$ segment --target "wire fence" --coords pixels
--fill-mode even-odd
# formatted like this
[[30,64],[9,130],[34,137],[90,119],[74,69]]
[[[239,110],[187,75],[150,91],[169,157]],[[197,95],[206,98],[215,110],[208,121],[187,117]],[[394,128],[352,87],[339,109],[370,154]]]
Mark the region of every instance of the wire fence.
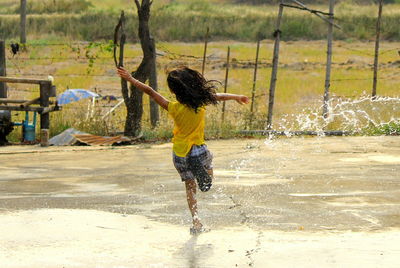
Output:
[[[8,71],[8,75],[41,76],[48,76],[48,73],[38,71],[32,72],[27,72],[19,68],[18,65],[28,61],[30,65],[36,62],[44,65],[58,61],[76,61],[87,65],[88,69],[84,72],[59,72],[55,71],[54,75],[60,77],[80,77],[113,78],[118,79],[117,75],[111,75],[103,70],[98,70],[91,67],[98,66],[108,65],[112,66],[112,54],[107,55],[107,51],[110,47],[110,42],[71,42],[67,43],[36,43],[28,44],[22,48],[26,51],[21,55],[8,55],[7,60],[11,63],[10,68],[13,71]],[[206,58],[208,68],[223,70],[227,66],[231,68],[255,68],[255,58],[236,59],[228,64],[223,53],[209,53]],[[203,61],[203,55],[197,55],[174,52],[161,43],[157,44],[157,58],[170,61],[186,61],[198,63]],[[355,48],[352,43],[341,42],[337,49],[350,51],[353,56],[358,56],[364,59],[358,66],[353,67],[365,70],[370,70],[375,55],[372,44],[370,51]],[[296,69],[300,63],[301,68],[318,68],[322,69],[325,67],[324,62],[292,62],[289,64],[280,64],[278,68],[292,69]],[[386,73],[379,76],[378,80],[387,81],[400,81],[400,76],[396,75],[398,73],[397,69],[400,65],[400,58],[398,60],[394,59],[391,63],[393,69],[390,74]],[[43,56],[36,53],[29,54],[30,50],[37,48],[41,48],[50,47],[60,51],[60,56]],[[372,81],[372,70],[371,76],[346,78],[337,78],[329,79],[333,83],[344,83],[352,81]],[[272,64],[272,58],[268,57],[262,57],[257,60],[259,68],[271,68]],[[381,49],[378,55],[385,55],[397,51],[400,57],[400,47],[395,46],[388,49]],[[333,62],[334,66],[341,65],[340,69],[349,66],[355,65],[351,62]],[[125,56],[125,60],[133,62],[141,60],[141,56]],[[266,98],[268,94],[265,89],[261,93],[258,91],[254,98]],[[133,48],[140,52],[140,45],[132,43],[126,44],[126,48]],[[353,37],[345,32],[343,29],[339,29],[340,33],[351,40]],[[233,110],[232,115],[242,114]],[[384,66],[390,62],[385,63],[380,63],[380,66]],[[372,24],[370,31],[374,31]],[[102,55],[97,55],[99,50]],[[66,55],[62,55],[63,49]],[[330,14],[319,13],[323,15],[328,15]],[[338,20],[339,23],[344,20]],[[111,89],[120,89],[116,87]]]
[[[25,45],[26,49],[38,47],[65,47],[72,48],[75,46],[88,46],[92,42],[72,42],[70,43],[56,43],[36,44],[34,43]],[[204,56],[196,56],[188,54],[184,54],[173,52],[167,49],[163,45],[158,45],[159,47],[158,56],[166,56],[170,58],[189,58],[198,60],[202,60]],[[350,47],[341,43],[340,47],[361,54],[373,57],[375,53],[371,52],[368,52]],[[75,57],[46,57],[40,56],[42,57],[38,57],[20,58],[22,59],[29,60],[52,59],[75,59]],[[395,48],[387,49],[381,49],[379,53],[380,55],[385,54],[391,52],[400,50],[400,46]],[[107,42],[94,42],[100,46],[106,46],[110,44]],[[136,46],[139,48],[139,45],[134,43],[126,43],[127,48],[129,45],[133,47]],[[272,58],[260,58],[260,60],[272,60]],[[100,56],[97,58],[103,58],[107,59],[110,57]],[[125,56],[124,58],[128,59],[137,57],[133,57]],[[225,57],[219,57],[220,60],[225,60]],[[251,61],[255,59],[249,59],[246,61]],[[163,53],[165,54],[160,54],[160,49]],[[351,39],[351,37],[349,34],[348,38]],[[371,51],[373,48],[371,45]],[[208,57],[212,57],[209,54]],[[265,41],[264,39],[260,41]]]

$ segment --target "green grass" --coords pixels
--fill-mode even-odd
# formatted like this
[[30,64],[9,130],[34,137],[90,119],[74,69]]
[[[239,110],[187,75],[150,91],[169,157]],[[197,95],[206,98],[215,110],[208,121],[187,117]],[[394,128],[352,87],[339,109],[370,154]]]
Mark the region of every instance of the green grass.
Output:
[[[98,46],[92,47],[87,43],[71,43],[71,40],[56,40],[63,45],[52,45],[54,39],[28,42],[26,50],[14,57],[7,52],[7,73],[11,76],[44,78],[50,75],[54,76],[58,94],[69,88],[85,88],[106,95],[121,96],[119,80],[115,73],[112,54]],[[324,87],[326,51],[326,44],[322,41],[282,42],[274,111],[274,128],[298,130],[305,127],[305,121],[298,122],[298,116],[305,120],[317,120],[310,130],[323,126],[319,119],[313,119],[313,113],[321,116],[322,94]],[[346,100],[355,100],[371,92],[372,78],[373,42],[334,42],[334,63],[332,68],[331,94],[335,105]],[[251,95],[253,76],[253,66],[256,43],[230,42],[210,42],[205,74],[208,79],[224,81],[226,50],[230,45],[233,65],[229,72],[228,92]],[[55,135],[70,127],[98,135],[109,135],[123,131],[126,110],[122,105],[111,117],[104,120],[87,118],[88,102],[83,101],[77,104],[66,105],[62,111],[52,113],[51,134]],[[201,70],[203,47],[202,43],[160,42],[156,44],[160,55],[157,59],[158,65],[158,82],[160,92],[168,98],[173,99],[167,88],[165,70],[171,67],[184,64],[196,69]],[[221,124],[221,105],[208,107],[206,137],[233,137],[238,131],[248,127],[248,122],[250,105],[242,106],[229,101],[226,105],[225,123]],[[267,40],[261,43],[260,57],[261,63],[258,72],[254,118],[252,124],[252,129],[264,129],[267,110],[267,99],[271,69],[273,43]],[[395,42],[383,42],[381,47],[383,52],[380,59],[381,67],[379,75],[378,92],[380,96],[399,97],[398,65],[394,64],[393,58],[398,57],[397,50],[400,44]],[[367,112],[373,121],[378,125],[400,116],[398,102],[387,102],[383,101],[371,104],[367,103],[357,106],[348,106],[341,104],[343,109],[337,112],[360,109]],[[144,100],[143,135],[146,140],[158,139],[165,140],[171,137],[172,123],[165,112],[161,113],[160,125],[155,129],[150,127],[148,109],[148,96]],[[139,44],[128,44],[126,48],[126,67],[130,70],[135,70],[141,59],[141,50]],[[38,88],[19,85],[11,88],[9,92],[12,97],[30,99],[38,94]],[[350,129],[344,117],[340,115],[326,126],[328,130]],[[101,104],[97,104],[94,113],[99,118],[108,108],[101,108]],[[91,54],[94,58],[93,66],[89,68],[89,59],[84,55]],[[12,140],[19,140],[20,131],[16,130],[12,135]],[[12,117],[22,121],[24,114]],[[368,126],[368,120],[361,123]],[[187,55],[196,57],[184,57],[179,55]],[[219,92],[224,91],[221,85]]]
[[[229,3],[217,3],[206,1],[168,1],[155,1],[151,14],[150,25],[152,33],[158,41],[199,41],[203,40],[206,27],[210,27],[210,39],[215,40],[225,40],[229,39],[245,41],[253,41],[258,38],[271,39],[275,28],[277,12],[277,6],[268,6],[236,5]],[[127,24],[128,40],[137,41],[137,21],[136,8],[133,1],[124,0],[114,1],[108,0],[106,1],[93,1],[91,6],[74,9],[63,8],[61,13],[57,11],[45,13],[39,10],[35,13],[30,13],[28,17],[28,39],[41,39],[50,35],[56,35],[79,40],[112,40],[113,31],[121,10],[125,10],[127,18]],[[346,40],[358,39],[367,40],[373,40],[375,36],[375,27],[377,12],[377,5],[362,6],[345,4],[339,4],[336,8],[337,22],[343,29],[334,31],[335,39]],[[285,9],[281,28],[283,40],[317,40],[326,39],[327,24],[314,15],[302,11],[291,9]],[[0,17],[0,30],[2,38],[10,39],[19,38],[18,27],[14,26],[19,24],[19,15],[13,11],[19,5],[6,2],[5,6],[0,4],[0,14],[5,14]],[[391,40],[400,40],[400,31],[396,24],[400,19],[400,4],[392,4],[384,6],[382,25],[382,39]],[[53,4],[42,4],[52,0],[33,1],[33,5],[41,3],[42,9],[51,8]],[[310,6],[327,12],[327,6]],[[61,2],[70,3],[66,0],[62,0]]]
[[[156,37],[158,50],[165,56],[158,56],[158,72],[160,92],[172,99],[165,82],[167,69],[182,64],[200,70],[203,51],[203,42],[193,43],[188,41],[203,41],[206,27],[210,27],[211,39],[208,50],[206,78],[224,81],[226,49],[231,46],[231,65],[228,92],[251,95],[256,37],[266,38],[261,45],[254,118],[251,128],[264,129],[265,123],[273,45],[271,34],[275,28],[277,6],[234,5],[229,1],[197,1],[181,0],[177,1],[159,0],[153,3],[151,21],[151,32]],[[55,9],[46,11],[45,0],[30,1],[37,11],[28,17],[28,40],[27,49],[15,57],[7,54],[7,72],[15,76],[32,77],[53,75],[59,93],[68,88],[85,88],[98,91],[102,94],[120,95],[119,80],[115,75],[111,53],[106,49],[121,9],[125,9],[127,16],[127,28],[129,43],[126,49],[126,66],[133,71],[139,63],[142,53],[137,41],[137,21],[135,3],[130,0],[107,0],[95,1],[78,11],[67,8],[61,13]],[[312,119],[311,113],[320,114],[325,75],[326,41],[303,42],[295,40],[326,39],[326,26],[319,18],[297,10],[285,9],[282,27],[283,38],[281,45],[274,114],[274,128],[300,128],[304,122],[296,122],[296,115],[303,115]],[[337,22],[342,26],[342,30],[334,29],[335,36],[331,86],[331,94],[334,99],[355,99],[370,93],[372,85],[372,71],[375,24],[377,5],[360,6],[343,0],[336,7]],[[52,135],[57,134],[69,127],[75,127],[94,134],[105,135],[122,131],[124,122],[125,111],[122,107],[109,119],[102,121],[86,118],[87,104],[66,107],[63,111],[52,114]],[[207,136],[212,137],[230,137],[248,125],[249,107],[228,103],[225,123],[221,125],[221,106],[211,107],[207,121]],[[381,42],[381,48],[378,92],[379,96],[399,97],[398,51],[400,47],[399,42]],[[7,38],[8,44],[19,39],[18,27],[19,15],[14,13],[18,7],[18,1],[0,0],[0,37]],[[384,5],[382,39],[400,40],[400,31],[398,25],[400,18],[400,5]],[[143,129],[145,139],[169,139],[172,125],[166,114],[162,113],[160,125],[154,130],[150,128],[148,112],[145,107]],[[400,115],[396,105],[379,105],[380,118],[373,118],[378,125]],[[12,97],[32,98],[38,94],[37,88],[17,85],[11,89]],[[325,126],[329,129],[346,128],[346,120],[339,116]],[[100,45],[92,46],[86,42],[77,44],[75,40],[99,41]],[[326,10],[327,6],[309,5],[315,9]],[[11,136],[14,141],[19,139],[19,132],[15,131]],[[23,113],[13,115],[18,120],[22,120]],[[375,115],[371,107],[362,107]],[[387,130],[376,127],[375,132]],[[217,40],[243,40],[247,42]],[[144,107],[149,106],[146,98]],[[58,1],[65,4],[68,0]]]
[[378,126],[374,126],[366,127],[364,130],[363,128],[362,134],[367,135],[400,135],[400,123],[398,122],[393,122],[385,124],[383,124]]

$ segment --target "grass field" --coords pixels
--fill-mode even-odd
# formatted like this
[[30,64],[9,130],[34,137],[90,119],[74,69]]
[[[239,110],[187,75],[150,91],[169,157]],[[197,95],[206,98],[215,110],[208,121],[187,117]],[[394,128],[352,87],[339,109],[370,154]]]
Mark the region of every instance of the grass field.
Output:
[[[155,38],[160,41],[184,41],[188,42],[199,41],[203,39],[206,28],[210,28],[210,38],[215,41],[224,40],[237,40],[251,42],[260,37],[270,39],[275,28],[278,5],[262,5],[257,6],[232,4],[228,1],[172,1],[162,0],[155,1],[151,11],[150,28]],[[82,1],[78,0],[37,0],[28,2],[28,10],[27,31],[29,40],[48,38],[50,36],[59,36],[76,40],[88,40],[95,41],[112,39],[113,31],[121,10],[125,11],[127,22],[128,39],[132,41],[137,40],[137,21],[136,8],[133,1],[125,0]],[[376,19],[378,10],[376,5],[356,5],[347,1],[342,1],[335,7],[335,18],[342,29],[334,31],[335,39],[340,40],[374,40]],[[320,40],[326,38],[326,23],[319,18],[309,13],[295,9],[285,8],[282,24],[282,39],[287,40]],[[14,25],[19,25],[18,1],[0,0],[0,38],[7,39],[14,39],[19,37],[19,29]],[[400,4],[384,5],[382,21],[382,40],[400,41],[400,29],[396,24],[400,19]],[[310,5],[311,8],[327,12],[328,6],[317,5]]]
[[[282,41],[274,112],[274,129],[334,129],[359,130],[361,125],[378,125],[384,122],[392,122],[400,117],[397,101],[380,99],[372,105],[359,100],[360,105],[353,106],[352,102],[371,94],[375,26],[377,5],[355,5],[353,1],[342,1],[334,7],[337,21],[343,29],[334,31],[335,37],[331,84],[332,106],[339,110],[333,111],[334,116],[326,122],[320,118],[325,76],[326,41],[318,41],[326,38],[326,25],[316,16],[294,9],[285,9],[282,25]],[[154,2],[150,22],[151,31],[157,40],[159,89],[171,99],[165,83],[165,70],[178,65],[187,65],[200,70],[203,52],[202,42],[206,27],[210,27],[211,42],[208,51],[206,77],[224,82],[225,73],[226,47],[231,46],[231,68],[229,72],[228,92],[252,95],[255,39],[262,38],[255,102],[255,115],[249,127],[249,107],[240,107],[228,102],[225,124],[221,125],[221,106],[212,107],[208,122],[208,136],[225,136],[243,128],[263,129],[265,125],[271,69],[273,43],[271,36],[276,21],[277,5],[238,5],[229,0],[221,1],[158,0]],[[132,0],[103,0],[99,1],[61,0],[36,0],[28,2],[28,44],[25,50],[15,56],[7,54],[7,74],[13,76],[36,77],[54,76],[58,92],[71,88],[84,88],[106,95],[120,96],[119,81],[115,74],[109,44],[120,10],[126,10],[129,45],[126,51],[126,66],[133,71],[141,60],[141,50],[137,43],[136,29],[137,25],[136,8]],[[400,42],[400,31],[398,25],[400,17],[400,4],[384,5],[382,29],[382,39],[386,40],[381,45],[378,93],[383,98],[399,98]],[[69,127],[75,127],[91,133],[104,135],[122,131],[124,121],[124,107],[119,108],[113,117],[103,121],[96,119],[115,103],[99,103],[93,113],[98,116],[88,117],[88,102],[82,102],[64,107],[62,112],[54,113],[52,134],[56,134]],[[0,0],[0,38],[6,39],[8,45],[18,39],[18,1]],[[150,131],[147,108],[144,115],[144,129],[146,137],[169,137],[171,124],[163,112],[160,127]],[[38,95],[38,89],[15,86],[10,89],[10,97],[30,98]],[[310,5],[311,8],[326,11],[328,6]],[[20,135],[15,131],[14,140]],[[356,112],[350,116],[347,110]],[[21,112],[16,118],[23,119]]]
[[[64,42],[53,43],[49,40],[29,43],[27,49],[16,56],[7,55],[7,72],[9,76],[46,78],[49,74],[53,76],[59,93],[69,88],[82,88],[91,90],[103,95],[121,96],[118,77],[116,77],[111,53],[104,48],[107,44],[88,45],[88,43]],[[274,129],[299,129],[308,125],[297,117],[302,114],[311,121],[314,113],[319,114],[324,88],[326,52],[326,44],[322,41],[294,41],[282,43],[274,115]],[[331,96],[335,105],[344,100],[354,100],[371,93],[372,84],[373,42],[341,42],[334,42],[334,51],[331,87]],[[255,43],[231,42],[213,42],[209,44],[205,74],[208,79],[215,79],[223,82],[225,75],[225,64],[227,47],[231,46],[231,67],[229,73],[228,92],[244,94],[251,96],[254,70]],[[122,105],[111,118],[99,121],[100,115],[117,103],[99,102],[93,113],[97,116],[83,120],[87,115],[89,101],[82,102],[65,106],[63,111],[52,114],[52,133],[56,134],[69,127],[75,127],[94,134],[105,135],[123,130],[125,109]],[[166,76],[165,70],[180,65],[187,65],[200,71],[202,62],[203,43],[159,42],[157,46],[158,52],[158,76],[160,92],[172,99],[165,82]],[[381,47],[378,95],[385,97],[399,98],[400,75],[400,57],[397,52],[400,44],[395,42],[383,42]],[[255,108],[256,114],[251,128],[264,129],[265,123],[273,45],[272,41],[266,40],[261,43],[259,66],[256,88]],[[221,106],[211,107],[208,120],[208,136],[222,136],[232,134],[232,130],[245,129],[251,106],[240,106],[234,103],[228,103],[225,124],[221,126]],[[160,127],[154,131],[150,130],[148,115],[148,99],[145,98],[144,132],[147,138],[170,137],[171,123],[163,111]],[[381,105],[380,109],[374,122],[387,122],[393,118],[400,118],[398,103]],[[141,60],[141,50],[137,44],[128,44],[126,51],[126,67],[133,71]],[[9,98],[30,98],[38,95],[38,88],[10,85]],[[343,129],[343,119],[339,116],[326,126],[329,129]],[[17,131],[14,139],[19,139]],[[24,114],[19,113],[20,120]],[[317,128],[315,124],[309,128]]]

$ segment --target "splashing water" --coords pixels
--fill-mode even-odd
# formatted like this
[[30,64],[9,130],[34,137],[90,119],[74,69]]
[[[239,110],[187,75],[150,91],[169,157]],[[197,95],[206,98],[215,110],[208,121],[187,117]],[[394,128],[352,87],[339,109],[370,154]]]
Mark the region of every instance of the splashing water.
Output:
[[347,99],[335,97],[331,98],[328,104],[328,115],[325,119],[322,115],[322,107],[308,107],[304,109],[299,113],[281,117],[277,123],[278,128],[284,131],[287,136],[291,136],[290,131],[315,131],[323,135],[323,131],[330,130],[338,130],[347,131],[351,133],[362,133],[363,130],[369,127],[380,127],[391,123],[400,124],[400,97],[378,97],[375,99],[365,95],[357,99]]
[[[348,99],[336,97],[332,97],[328,104],[328,115],[325,119],[322,114],[322,106],[317,107],[316,105],[302,109],[299,113],[277,117],[275,125],[277,130],[282,131],[285,136],[289,137],[293,136],[295,132],[309,131],[316,132],[319,137],[324,137],[326,131],[338,130],[352,134],[364,134],[365,130],[371,127],[379,128],[385,125],[392,124],[400,125],[400,97],[378,97],[374,99],[367,95],[364,95],[356,99]],[[281,141],[281,144],[287,142],[288,151],[282,157],[273,159],[274,162],[270,171],[274,178],[280,178],[282,169],[287,161],[295,160],[297,156],[297,149],[291,145],[289,141]],[[236,160],[231,163],[231,168],[235,169],[235,178],[240,179],[243,171],[254,171],[253,163],[260,160],[255,158],[255,155],[247,155],[244,157]],[[277,133],[269,132],[264,142],[265,148],[274,150],[277,145],[275,140]],[[316,152],[323,150],[317,146],[312,149]]]

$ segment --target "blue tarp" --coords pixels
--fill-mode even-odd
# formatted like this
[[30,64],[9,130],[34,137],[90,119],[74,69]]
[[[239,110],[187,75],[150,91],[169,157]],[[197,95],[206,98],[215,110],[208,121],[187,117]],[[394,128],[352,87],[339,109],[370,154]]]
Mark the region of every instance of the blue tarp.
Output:
[[57,97],[57,101],[59,105],[62,105],[78,101],[82,99],[88,98],[99,97],[99,95],[98,94],[88,90],[82,89],[69,89],[64,92],[58,95]]

